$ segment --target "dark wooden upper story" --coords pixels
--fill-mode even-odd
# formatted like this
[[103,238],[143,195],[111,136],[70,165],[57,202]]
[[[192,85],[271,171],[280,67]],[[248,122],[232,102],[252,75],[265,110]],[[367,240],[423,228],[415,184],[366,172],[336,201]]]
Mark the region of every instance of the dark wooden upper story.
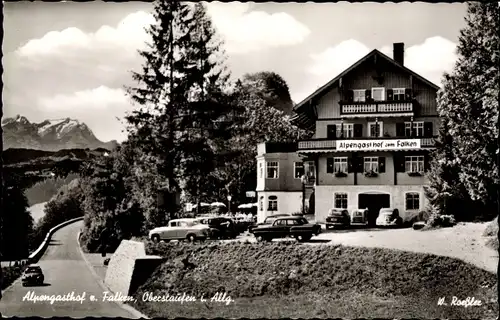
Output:
[[[296,114],[292,121],[300,127],[316,128],[316,121],[348,119],[352,118],[383,117],[437,117],[436,100],[439,87],[404,66],[402,61],[397,62],[377,50],[374,50],[368,54],[338,76],[317,90],[294,108]],[[395,43],[395,49],[403,50],[401,46],[397,47]],[[395,52],[395,56],[404,54]]]

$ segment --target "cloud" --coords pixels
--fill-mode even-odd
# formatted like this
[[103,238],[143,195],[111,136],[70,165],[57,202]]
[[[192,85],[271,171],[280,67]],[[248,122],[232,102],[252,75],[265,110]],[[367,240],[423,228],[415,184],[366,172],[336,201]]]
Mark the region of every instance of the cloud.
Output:
[[309,73],[320,76],[326,75],[334,77],[356,62],[370,51],[368,47],[358,41],[353,39],[344,41],[333,47],[329,47],[319,54],[311,54],[310,56],[314,63],[308,68]]
[[[306,69],[309,77],[307,86],[309,90],[302,89],[300,92],[292,93],[295,101],[300,101],[324,84],[338,75],[371,51],[366,45],[354,39],[350,39],[337,44],[336,46],[330,47],[319,53],[314,53],[310,55],[312,62],[310,66]],[[422,43],[405,48],[405,66],[432,82],[440,86],[443,73],[451,71],[457,59],[456,48],[456,44],[449,40],[439,36],[426,38]],[[378,50],[390,57],[393,55],[392,45],[384,45]]]
[[430,81],[438,85],[441,85],[441,79],[444,72],[450,72],[458,58],[456,51],[456,44],[449,40],[439,36],[428,38],[421,44],[412,46],[405,50],[405,66],[426,78]]
[[118,109],[130,109],[126,107],[132,104],[123,89],[117,89],[101,86],[96,88],[74,92],[70,94],[59,94],[49,97],[43,97],[39,98],[39,106],[47,111],[51,111],[68,110],[80,108],[86,109],[90,112],[97,112],[108,109],[119,107]]
[[271,48],[296,45],[303,42],[310,33],[310,30],[303,24],[287,13],[281,12],[271,14],[261,11],[251,11],[252,6],[248,3],[228,3],[212,2],[207,4],[207,11],[213,21],[214,26],[221,35],[225,42],[225,48],[228,53],[244,53]]
[[100,140],[106,141],[115,139],[121,141],[126,140],[125,126],[121,119],[129,112],[134,109],[125,91],[119,88],[111,88],[104,86],[100,86],[95,88],[63,94],[56,94],[52,96],[39,97],[38,102],[39,114],[43,115],[43,119],[71,117],[86,123]]
[[75,50],[84,50],[84,53],[90,50],[94,51],[103,50],[124,50],[125,53],[133,52],[142,47],[149,38],[144,29],[155,21],[152,15],[143,11],[139,11],[129,15],[120,21],[116,27],[107,26],[107,25],[100,27],[95,33],[85,33],[76,27],[71,27],[61,31],[52,31],[44,35],[42,38],[29,40],[26,44],[15,51],[18,55],[24,57],[31,57],[53,55],[66,55],[69,53],[76,53]]

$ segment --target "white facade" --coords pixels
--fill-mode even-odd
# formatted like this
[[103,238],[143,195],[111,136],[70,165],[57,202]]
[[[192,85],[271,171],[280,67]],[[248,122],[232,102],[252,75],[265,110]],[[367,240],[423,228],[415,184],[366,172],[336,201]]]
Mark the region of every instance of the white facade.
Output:
[[[263,221],[269,215],[286,213],[289,214],[297,212],[301,212],[302,208],[302,191],[291,191],[287,192],[281,191],[258,191],[257,194],[257,211],[257,220],[259,223]],[[277,203],[276,210],[269,210],[270,206],[270,201],[276,201]],[[271,197],[272,200],[268,199]],[[308,205],[306,201],[306,206]]]
[[[315,187],[315,215],[316,221],[324,223],[329,212],[329,210],[335,207],[335,194],[340,193],[347,194],[347,210],[350,212],[355,209],[359,209],[359,194],[388,194],[390,199],[389,207],[398,209],[401,216],[405,222],[410,219],[424,209],[427,205],[428,201],[424,193],[424,189],[422,185],[337,185],[319,185]],[[406,199],[407,193],[418,194],[418,209],[406,209]]]

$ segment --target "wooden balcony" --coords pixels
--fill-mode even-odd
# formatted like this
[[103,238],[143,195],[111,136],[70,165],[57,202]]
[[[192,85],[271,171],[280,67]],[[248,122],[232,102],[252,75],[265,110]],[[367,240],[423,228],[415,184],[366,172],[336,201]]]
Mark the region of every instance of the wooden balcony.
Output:
[[[300,141],[298,143],[298,152],[305,151],[321,152],[332,151],[346,151],[350,152],[355,151],[374,151],[378,150],[383,151],[396,151],[400,150],[403,151],[413,149],[413,150],[433,148],[435,144],[435,137],[416,137],[412,138],[408,137],[383,137],[379,138],[365,137],[360,138],[338,139],[315,139]],[[362,146],[359,150],[351,150],[343,148],[337,148],[337,145],[342,142],[349,144],[358,144],[367,145],[374,144],[374,146],[367,146],[364,150]],[[412,147],[416,142],[418,142],[416,147]],[[404,149],[397,146],[407,146]],[[382,147],[377,149],[377,145]]]
[[341,109],[340,114],[345,117],[368,116],[414,116],[414,106],[413,102],[409,101],[385,101],[375,102],[340,102]]

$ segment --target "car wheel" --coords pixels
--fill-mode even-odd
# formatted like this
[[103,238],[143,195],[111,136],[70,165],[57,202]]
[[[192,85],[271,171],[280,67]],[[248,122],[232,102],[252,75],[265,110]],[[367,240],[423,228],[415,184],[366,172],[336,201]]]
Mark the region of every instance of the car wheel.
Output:
[[331,228],[331,226],[327,225],[326,226],[326,230],[330,230]]
[[307,241],[307,236],[299,235],[297,235],[296,238],[299,242],[302,242]]
[[150,238],[154,241],[153,242],[157,243],[161,240],[160,239],[159,235],[154,235]]
[[196,236],[194,234],[191,234],[187,235],[187,240],[190,242],[194,242],[196,240]]
[[258,242],[263,242],[264,240],[264,238],[263,237],[259,235],[260,236],[256,236],[257,243]]

